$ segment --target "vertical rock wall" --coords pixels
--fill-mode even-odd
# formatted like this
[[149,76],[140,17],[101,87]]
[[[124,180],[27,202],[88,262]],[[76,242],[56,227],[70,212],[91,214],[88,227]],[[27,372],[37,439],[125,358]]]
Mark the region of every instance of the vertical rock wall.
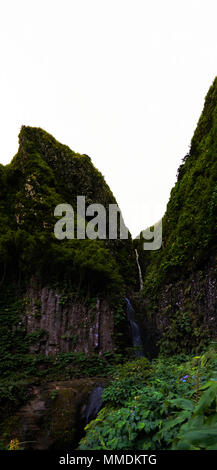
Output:
[[26,329],[28,334],[32,334],[32,338],[37,337],[37,341],[33,341],[30,347],[31,352],[38,352],[55,355],[61,352],[69,352],[100,353],[113,351],[115,347],[113,338],[114,328],[113,314],[106,300],[96,299],[83,299],[73,294],[66,294],[47,287],[41,287],[36,281],[32,281],[27,291],[25,298],[26,310],[25,315]]

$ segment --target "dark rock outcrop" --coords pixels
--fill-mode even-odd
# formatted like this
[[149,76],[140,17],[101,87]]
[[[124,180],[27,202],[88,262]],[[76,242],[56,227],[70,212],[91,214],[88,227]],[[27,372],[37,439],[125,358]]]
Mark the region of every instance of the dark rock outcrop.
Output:
[[39,352],[47,355],[51,354],[56,355],[60,352],[69,352],[100,353],[112,351],[115,349],[114,338],[114,328],[113,313],[106,300],[96,299],[94,304],[88,307],[87,303],[77,296],[61,296],[61,292],[47,287],[40,287],[35,280],[31,284],[25,296],[26,304],[25,320],[27,333],[29,334],[43,329],[44,333],[41,338],[31,345],[30,350],[33,352]]
[[10,440],[14,438],[18,439],[20,443],[20,447],[29,450],[75,449],[79,441],[83,434],[83,430],[86,423],[86,417],[88,409],[88,405],[91,393],[98,384],[105,384],[109,381],[103,378],[87,378],[83,379],[76,379],[68,381],[52,382],[43,386],[34,386],[32,392],[32,398],[23,406],[18,410],[12,418],[8,418],[1,425],[4,430],[4,442],[9,445]]

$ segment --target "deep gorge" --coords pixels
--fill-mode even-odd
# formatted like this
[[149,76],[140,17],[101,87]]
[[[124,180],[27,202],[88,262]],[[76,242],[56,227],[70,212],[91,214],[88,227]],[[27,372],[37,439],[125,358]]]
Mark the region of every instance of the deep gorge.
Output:
[[[163,244],[157,251],[144,251],[142,232],[134,241],[129,233],[128,239],[56,239],[53,229],[56,222],[54,210],[58,204],[67,203],[76,208],[77,195],[85,195],[86,204],[102,204],[109,216],[109,205],[117,203],[103,176],[94,166],[89,156],[79,154],[71,150],[42,129],[24,126],[20,130],[18,151],[8,166],[0,165],[0,214],[1,218],[0,239],[0,326],[1,330],[0,351],[0,396],[1,408],[0,445],[5,450],[15,438],[26,449],[58,449],[71,447],[82,449],[199,449],[216,448],[217,415],[213,405],[217,399],[216,381],[217,373],[216,337],[217,325],[217,288],[216,283],[217,237],[217,78],[206,95],[203,111],[192,139],[189,151],[178,170],[176,183],[171,193],[163,220]],[[87,225],[89,221],[85,211],[83,225]],[[208,390],[214,399],[208,399]]]

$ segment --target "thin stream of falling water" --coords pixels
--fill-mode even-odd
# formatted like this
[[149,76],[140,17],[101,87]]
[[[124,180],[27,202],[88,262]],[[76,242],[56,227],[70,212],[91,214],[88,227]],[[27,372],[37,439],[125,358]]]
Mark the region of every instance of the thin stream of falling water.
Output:
[[139,257],[137,249],[135,249],[136,256],[136,260],[138,268],[139,275],[140,285],[140,290],[144,289],[143,288],[143,282],[141,269],[139,261]]

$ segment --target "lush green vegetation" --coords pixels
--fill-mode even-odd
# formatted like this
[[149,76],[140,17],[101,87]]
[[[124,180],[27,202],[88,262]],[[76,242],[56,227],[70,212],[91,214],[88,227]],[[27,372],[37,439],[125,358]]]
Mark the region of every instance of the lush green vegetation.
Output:
[[163,219],[163,249],[156,253],[151,253],[151,261],[147,269],[145,284],[145,290],[161,285],[163,279],[172,280],[186,276],[210,258],[211,253],[216,253],[217,217],[217,202],[216,198],[217,190],[217,162],[216,158],[217,146],[217,77],[207,95],[203,111],[192,139],[190,151],[183,160],[183,164],[179,167],[177,182],[172,190],[166,213]]
[[86,435],[80,442],[79,449],[104,449],[108,450],[129,449],[159,450],[166,449],[188,450],[205,449],[217,449],[217,351],[216,344],[212,344],[202,355],[196,357],[180,355],[172,358],[160,357],[149,363],[146,358],[140,358],[117,367],[113,380],[105,390],[103,396],[104,406],[95,420],[86,426]]
[[[143,252],[143,239],[133,241],[139,253],[144,279],[144,286],[143,295],[146,300],[145,308],[150,327],[157,330],[158,326],[155,322],[156,316],[160,314],[160,322],[165,325],[157,336],[153,337],[153,341],[158,342],[160,351],[170,353],[189,352],[199,350],[211,339],[216,340],[215,328],[204,321],[206,317],[208,300],[204,298],[207,290],[206,277],[210,277],[210,284],[214,285],[216,280],[217,224],[217,77],[213,83],[206,97],[203,111],[192,139],[189,154],[185,156],[177,174],[177,181],[171,193],[166,212],[163,218],[163,241],[162,248],[155,252]],[[210,301],[212,295],[210,291]]]
[[[21,128],[19,150],[10,164],[4,167],[0,164],[0,287],[0,327],[1,331],[0,352],[0,402],[3,419],[13,416],[14,410],[31,397],[31,386],[51,381],[79,377],[106,376],[112,379],[103,394],[103,408],[98,415],[86,428],[86,435],[80,442],[79,449],[182,449],[217,449],[217,346],[210,338],[216,339],[216,329],[205,323],[207,302],[203,302],[206,287],[205,269],[209,269],[210,283],[210,300],[216,279],[217,225],[217,77],[206,97],[205,106],[192,140],[190,149],[178,171],[177,182],[172,192],[163,221],[163,248],[156,252],[143,252],[143,239],[131,240],[56,240],[53,231],[55,222],[54,209],[60,203],[70,203],[75,209],[78,195],[85,195],[87,204],[99,202],[108,210],[108,205],[116,202],[102,175],[93,165],[89,156],[75,153],[41,129],[26,127]],[[26,293],[31,278],[61,294],[59,304],[63,307],[76,296],[88,306],[96,305],[96,299],[106,299],[114,315],[116,351],[102,355],[67,352],[53,356],[30,352],[30,346],[43,342],[48,332],[41,327],[27,334],[25,316],[27,312]],[[140,322],[150,339],[160,350],[160,356],[150,362],[147,358],[126,359],[128,338],[124,299],[129,293],[133,296]],[[139,295],[138,276],[134,248],[137,248],[144,277],[144,291]],[[40,299],[35,301],[34,317],[40,316]],[[75,346],[77,332],[73,330],[70,339]],[[180,309],[178,294],[182,296]],[[85,225],[90,220],[86,216]]]
[[[3,283],[7,278],[17,277],[19,281],[29,279],[32,274],[37,275],[43,282],[66,279],[72,283],[93,291],[119,292],[124,290],[124,284],[135,285],[136,270],[132,240],[123,241],[81,240],[76,239],[76,210],[77,196],[84,195],[86,199],[86,205],[97,202],[103,204],[107,210],[109,205],[117,202],[100,173],[93,165],[89,157],[85,155],[76,154],[67,147],[59,143],[42,129],[23,127],[20,134],[20,147],[10,165],[0,167],[0,181],[1,185],[0,204],[1,227],[0,232],[0,279]],[[54,216],[54,210],[57,205],[64,202],[72,205],[75,211],[75,239],[58,241],[54,235],[54,226],[57,220]]]

